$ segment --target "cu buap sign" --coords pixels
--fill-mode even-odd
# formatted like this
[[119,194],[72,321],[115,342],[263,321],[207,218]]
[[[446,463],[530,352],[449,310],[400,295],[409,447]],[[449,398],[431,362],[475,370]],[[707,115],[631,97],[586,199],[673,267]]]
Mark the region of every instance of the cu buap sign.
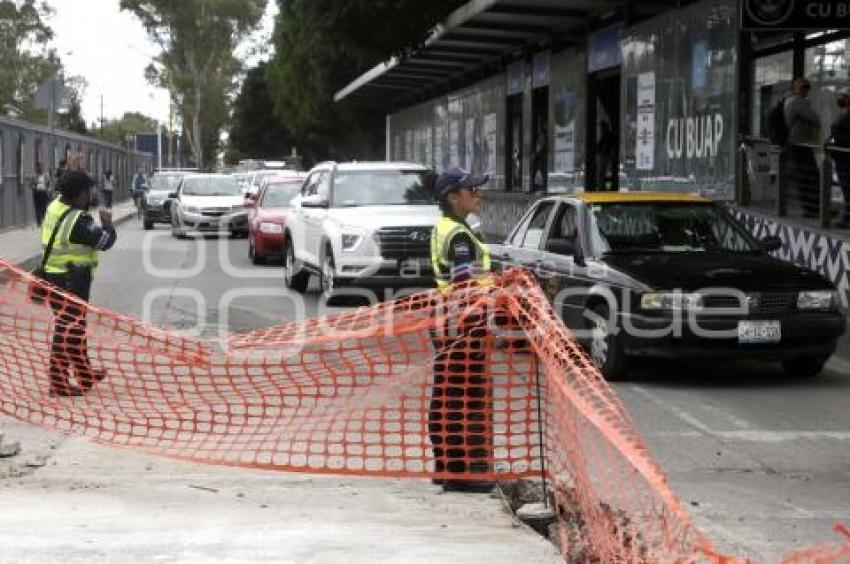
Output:
[[740,0],[740,16],[741,28],[750,30],[763,29],[780,29],[795,30],[818,29],[850,29],[850,1],[846,0]]

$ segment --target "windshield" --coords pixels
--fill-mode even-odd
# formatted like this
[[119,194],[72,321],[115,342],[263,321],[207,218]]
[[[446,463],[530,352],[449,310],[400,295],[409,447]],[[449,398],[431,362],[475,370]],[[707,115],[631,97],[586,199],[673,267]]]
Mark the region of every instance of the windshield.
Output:
[[176,190],[179,186],[180,182],[182,179],[182,175],[154,175],[150,180],[150,186],[152,191],[166,191],[171,192]]
[[633,204],[602,204],[590,206],[590,223],[589,232],[590,246],[596,256],[609,253],[635,253],[658,252],[669,253],[692,252],[758,252],[760,248],[754,239],[728,215],[715,205],[708,204],[654,203]]
[[268,185],[262,202],[262,206],[267,207],[284,207],[288,206],[293,197],[299,193],[303,182],[302,180],[295,180],[288,182],[272,183]]
[[225,176],[211,176],[209,177],[198,177],[186,178],[183,183],[182,195],[190,196],[236,196],[241,194],[239,183],[231,177]]
[[334,187],[334,205],[341,207],[381,205],[432,205],[433,201],[425,186],[425,171],[409,171],[388,170],[384,171],[338,171],[335,176]]

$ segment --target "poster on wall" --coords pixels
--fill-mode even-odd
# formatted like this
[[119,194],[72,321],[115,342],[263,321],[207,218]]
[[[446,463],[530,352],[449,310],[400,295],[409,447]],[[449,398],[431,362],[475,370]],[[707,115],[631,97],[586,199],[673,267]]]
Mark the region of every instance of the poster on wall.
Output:
[[433,131],[430,125],[425,128],[425,162],[423,163],[425,166],[433,168],[434,166],[434,142]]
[[417,130],[413,130],[413,150],[412,152],[413,162],[420,163],[422,155],[420,150],[421,146],[420,144],[421,136],[421,131]]
[[444,134],[444,127],[441,125],[437,125],[434,130],[435,141],[434,148],[434,167],[436,172],[442,172],[444,169],[444,154],[443,150]]
[[475,145],[475,118],[467,118],[465,125],[465,144],[464,169],[468,171],[472,171],[474,167]]
[[497,168],[497,116],[494,112],[484,116],[483,125],[483,139],[485,146],[482,154],[486,155],[486,173],[492,176],[496,174]]
[[561,90],[555,96],[554,137],[554,173],[572,173],[575,169],[575,133],[576,111],[576,93]]
[[636,147],[636,169],[641,170],[652,170],[655,165],[654,161],[655,145],[655,103],[656,99],[655,78],[654,72],[646,72],[638,75],[637,116]]
[[449,129],[448,133],[449,137],[449,166],[458,166],[460,161],[459,156],[459,138],[460,134],[459,127],[460,123],[459,120],[453,119],[449,123]]

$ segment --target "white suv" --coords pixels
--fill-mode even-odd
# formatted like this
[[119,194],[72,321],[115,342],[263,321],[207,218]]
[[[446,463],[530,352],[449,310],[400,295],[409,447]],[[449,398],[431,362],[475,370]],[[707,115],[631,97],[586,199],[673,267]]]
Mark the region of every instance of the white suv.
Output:
[[319,276],[323,295],[330,298],[340,285],[422,286],[432,284],[433,275],[430,263],[430,234],[441,213],[426,186],[427,168],[413,163],[361,162],[357,163],[322,163],[311,170],[299,195],[293,199],[285,219],[284,245],[286,286],[298,292],[306,290],[311,273]]

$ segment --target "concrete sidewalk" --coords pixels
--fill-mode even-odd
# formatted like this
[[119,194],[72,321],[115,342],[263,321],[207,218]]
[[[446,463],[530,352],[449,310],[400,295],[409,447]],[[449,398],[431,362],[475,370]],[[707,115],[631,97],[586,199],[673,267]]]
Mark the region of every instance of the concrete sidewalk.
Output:
[[[41,259],[42,248],[39,231],[34,223],[23,227],[0,231],[0,258],[17,265],[24,269],[29,270],[36,267]],[[113,222],[116,226],[134,218],[136,214],[136,209],[131,199],[127,201],[118,203],[113,206]]]

